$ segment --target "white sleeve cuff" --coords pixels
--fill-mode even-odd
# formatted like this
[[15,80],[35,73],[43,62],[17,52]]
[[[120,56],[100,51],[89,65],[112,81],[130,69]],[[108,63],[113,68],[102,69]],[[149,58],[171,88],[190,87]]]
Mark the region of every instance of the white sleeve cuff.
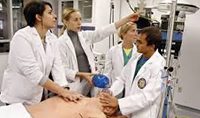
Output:
[[39,83],[39,85],[44,85],[49,78],[45,76],[43,76]]

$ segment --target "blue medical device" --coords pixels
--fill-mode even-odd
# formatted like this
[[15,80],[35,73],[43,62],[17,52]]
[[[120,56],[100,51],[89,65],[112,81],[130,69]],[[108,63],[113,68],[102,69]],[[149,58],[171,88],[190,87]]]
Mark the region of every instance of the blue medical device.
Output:
[[92,81],[92,82],[95,87],[102,88],[108,88],[109,86],[109,78],[106,76],[102,74],[97,74],[93,76]]

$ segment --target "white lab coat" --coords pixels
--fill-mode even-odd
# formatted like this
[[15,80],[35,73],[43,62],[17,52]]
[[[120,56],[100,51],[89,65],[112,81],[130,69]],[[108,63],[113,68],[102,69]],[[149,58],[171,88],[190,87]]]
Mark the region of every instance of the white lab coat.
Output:
[[32,104],[39,103],[41,99],[43,91],[43,88],[39,85],[42,80],[47,79],[51,70],[55,82],[61,86],[65,86],[68,84],[65,78],[64,69],[61,61],[59,52],[55,40],[58,38],[53,34],[47,31],[46,38],[46,53],[41,41],[41,39],[36,29],[28,26],[16,32],[11,41],[10,45],[10,49],[8,61],[8,66],[4,73],[2,85],[2,89],[0,97],[0,100],[6,103],[19,103],[19,102],[28,104]]
[[[125,97],[118,100],[120,110],[123,115],[126,115],[130,117],[128,118],[157,118],[157,116],[160,111],[161,100],[162,86],[164,82],[164,81],[161,77],[165,65],[165,61],[164,58],[160,55],[158,51],[156,51],[152,56],[141,68],[138,72],[133,82],[133,79],[135,70],[137,62],[140,57],[140,56],[136,59],[129,60],[128,66],[127,64],[122,71],[121,75],[117,79],[111,87],[110,90],[114,93],[112,94],[116,95],[121,92],[125,84]],[[143,78],[144,78],[146,82],[146,86],[142,89],[143,88],[139,88],[139,84],[138,84],[142,77]]]
[[[69,83],[70,90],[73,90],[83,94],[87,94],[89,90],[84,90],[85,86],[88,86],[86,82],[82,81],[81,83],[79,78],[75,78],[76,73],[79,71],[78,66],[78,64],[74,47],[68,34],[66,30],[65,31],[63,35],[59,37],[59,47],[61,54],[62,59],[65,70],[66,78],[68,79]],[[90,67],[92,72],[95,72],[95,67],[94,56],[91,49],[91,45],[96,42],[98,42],[102,40],[112,34],[115,33],[116,29],[115,25],[113,24],[111,24],[103,28],[95,30],[96,31],[84,31],[78,32],[79,39],[83,49],[84,50],[89,62]],[[96,93],[91,93],[93,94],[92,96]]]
[[[111,81],[112,84],[116,79],[117,76],[119,76],[124,66],[124,58],[123,54],[122,43],[121,43],[117,45],[112,47],[107,53],[106,56],[105,66],[104,73]],[[137,51],[136,45],[133,44],[132,54],[131,58],[135,58],[136,60],[136,57],[140,54]]]

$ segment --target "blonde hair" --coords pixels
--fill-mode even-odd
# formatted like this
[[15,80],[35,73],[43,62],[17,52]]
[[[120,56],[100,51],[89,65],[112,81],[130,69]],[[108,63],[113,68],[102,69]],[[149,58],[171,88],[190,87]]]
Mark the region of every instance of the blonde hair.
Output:
[[65,21],[68,21],[69,20],[71,16],[70,15],[75,12],[79,12],[79,10],[72,8],[65,8],[62,13],[62,18],[63,26],[61,30],[61,34],[59,35],[62,35],[67,28],[66,23],[65,25]]
[[133,26],[137,27],[135,23],[131,22],[129,22],[121,26],[118,32],[118,36],[123,40],[123,34],[126,34],[131,28]]

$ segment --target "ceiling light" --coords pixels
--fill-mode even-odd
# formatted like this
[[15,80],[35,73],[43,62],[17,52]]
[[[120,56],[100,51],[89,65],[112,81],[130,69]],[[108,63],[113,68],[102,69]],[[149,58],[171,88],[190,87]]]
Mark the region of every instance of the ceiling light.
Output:
[[[177,0],[177,6],[176,10],[178,11],[182,11],[186,13],[186,14],[190,14],[194,13],[199,10],[199,6],[198,8],[197,6],[190,3],[185,0]],[[162,12],[166,12],[170,11],[172,0],[162,0],[159,4],[157,8],[158,8],[158,10]]]

